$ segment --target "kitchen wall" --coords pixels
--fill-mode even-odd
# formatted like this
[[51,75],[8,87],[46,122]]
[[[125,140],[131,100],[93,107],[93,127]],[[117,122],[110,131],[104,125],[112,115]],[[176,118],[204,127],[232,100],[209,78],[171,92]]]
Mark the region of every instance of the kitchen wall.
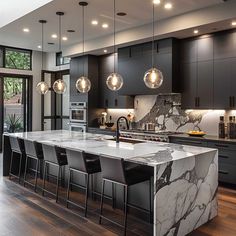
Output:
[[134,114],[135,118],[135,124],[137,128],[141,128],[145,123],[151,122],[156,124],[160,130],[166,130],[186,132],[193,129],[200,129],[206,132],[211,135],[218,135],[218,128],[219,116],[225,115],[227,120],[229,115],[236,115],[236,111],[214,110],[182,110],[180,106],[181,100],[181,94],[168,94],[164,95],[137,96],[135,96],[135,109],[107,109],[108,116],[112,116],[114,122],[119,116],[124,115],[126,116],[130,113]]

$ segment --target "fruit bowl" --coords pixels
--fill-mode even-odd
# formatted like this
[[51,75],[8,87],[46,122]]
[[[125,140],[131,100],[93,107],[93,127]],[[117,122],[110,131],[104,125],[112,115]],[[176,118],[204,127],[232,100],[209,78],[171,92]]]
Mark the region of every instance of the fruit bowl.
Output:
[[205,134],[206,136],[206,133],[202,131],[190,131],[186,133],[190,136],[203,137]]

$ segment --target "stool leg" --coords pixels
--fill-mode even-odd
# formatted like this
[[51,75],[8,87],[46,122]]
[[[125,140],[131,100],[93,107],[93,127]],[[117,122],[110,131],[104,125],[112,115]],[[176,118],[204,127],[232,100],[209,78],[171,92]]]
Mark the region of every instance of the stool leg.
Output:
[[9,171],[9,179],[11,179],[12,167],[12,165],[14,154],[13,150],[11,153],[11,157]]
[[[71,176],[70,175],[71,180],[70,180],[72,184],[73,182],[73,172],[72,170],[70,174]],[[73,186],[74,185],[70,184],[70,189],[71,193],[73,190]]]
[[91,188],[92,200],[94,200],[95,199],[94,194],[94,182],[93,173],[91,176]]
[[112,208],[115,209],[115,186],[113,182],[112,185]]
[[88,201],[89,187],[89,174],[85,174],[86,182],[86,189],[85,204],[85,218],[87,215],[87,207]]
[[28,157],[26,154],[26,157],[25,168],[24,173],[23,186],[25,187],[26,176],[27,170],[28,161]]
[[18,179],[19,177],[18,182],[20,183],[21,170],[22,162],[22,154],[20,154],[20,162],[19,166]]
[[44,162],[44,166],[43,175],[43,185],[42,192],[42,196],[44,196],[45,183],[46,173],[47,168],[47,164],[48,163]]
[[71,176],[72,172],[71,174],[72,170],[69,168],[68,184],[67,188],[67,192],[66,205],[67,209],[69,205],[69,194],[71,189],[70,188],[71,183],[70,185],[71,182]]
[[150,177],[149,184],[149,220],[151,224],[152,222],[152,207],[151,209],[152,205],[151,203],[152,195],[151,187],[152,183],[151,178]]
[[59,182],[61,170],[61,166],[59,166],[58,171],[57,180],[56,193],[56,204],[58,202],[58,198],[59,186]]
[[35,180],[34,190],[36,193],[37,187],[37,181],[38,177],[39,163],[39,159],[37,159],[36,162],[36,167]]
[[102,183],[102,189],[101,198],[100,213],[99,220],[99,224],[101,224],[103,212],[103,206],[104,192],[105,185],[105,181],[103,178]]
[[125,200],[124,198],[125,211],[124,226],[124,236],[126,235],[127,221],[127,208],[128,194],[128,187],[129,186],[125,185]]

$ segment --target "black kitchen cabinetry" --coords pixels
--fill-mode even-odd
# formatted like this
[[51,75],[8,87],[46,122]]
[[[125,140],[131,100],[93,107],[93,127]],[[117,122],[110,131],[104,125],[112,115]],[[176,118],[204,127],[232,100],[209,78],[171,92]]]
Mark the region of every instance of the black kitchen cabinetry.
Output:
[[108,55],[104,55],[99,57],[99,95],[100,93],[99,99],[100,107],[103,108],[117,108],[121,109],[134,108],[134,97],[132,96],[125,96],[119,95],[117,91],[113,91],[109,90],[106,84],[107,77],[113,72],[114,64],[114,54],[110,54]]
[[[70,64],[70,102],[85,102],[87,103],[88,111],[88,125],[90,126],[94,126],[96,127],[98,125],[97,120],[97,116],[98,118],[103,110],[99,108],[99,92],[98,69],[98,60],[97,56],[87,55],[83,57],[80,57],[72,58]],[[78,92],[75,85],[78,78],[83,75],[83,67],[84,69],[84,75],[89,77],[88,78],[90,79],[91,83],[91,90],[87,93],[83,94]]]
[[124,80],[124,84],[122,88],[118,93],[121,95],[149,95],[161,93],[166,93],[179,92],[178,88],[179,70],[179,64],[177,59],[178,55],[178,40],[171,38],[155,42],[154,58],[155,64],[154,62],[155,67],[161,70],[163,74],[164,78],[163,84],[160,88],[156,89],[150,89],[145,86],[143,79],[145,72],[151,68],[152,46],[151,42],[118,49],[118,69],[119,73],[123,76]]
[[236,86],[236,43],[235,45],[236,37],[236,31],[224,31],[205,37],[185,39],[181,41],[181,67],[181,76],[182,108],[185,109],[232,109],[236,108],[236,90],[234,89]]
[[236,142],[232,143],[227,141],[222,142],[220,141],[215,141],[206,139],[196,138],[188,138],[178,137],[174,136],[176,137],[170,137],[170,142],[179,144],[184,145],[200,146],[218,149],[218,157],[219,171],[218,169],[219,177],[219,181],[225,183],[232,184],[236,185]]

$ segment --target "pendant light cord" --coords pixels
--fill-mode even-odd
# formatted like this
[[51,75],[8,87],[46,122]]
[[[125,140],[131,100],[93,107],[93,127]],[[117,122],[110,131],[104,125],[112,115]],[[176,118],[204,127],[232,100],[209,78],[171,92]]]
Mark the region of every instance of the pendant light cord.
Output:
[[[62,54],[61,47],[62,49],[61,44],[61,15],[59,15],[59,53],[61,53],[61,58],[62,56]],[[59,70],[61,70],[61,61],[59,64]]]
[[153,3],[152,6],[152,68],[154,68],[154,37],[155,31],[154,27],[155,15],[155,7]]
[[83,24],[82,29],[83,39],[83,43],[82,41],[83,45],[83,50],[82,48],[83,52],[82,54],[83,56],[83,75],[84,77],[85,65],[85,56],[84,58],[85,50],[85,44],[84,46],[85,42],[85,38],[84,34],[85,36],[84,31],[85,33],[84,25],[85,21],[84,23],[85,20],[84,7],[83,5],[82,8],[82,12]]
[[44,24],[42,21],[41,25],[42,23],[42,39],[41,43],[42,41],[41,50],[41,61],[42,59],[41,63],[42,67],[42,72],[44,68],[44,54],[43,56],[44,48]]
[[113,25],[114,29],[113,36],[113,41],[114,45],[113,43],[114,58],[114,73],[116,73],[116,0],[114,0],[113,3]]

